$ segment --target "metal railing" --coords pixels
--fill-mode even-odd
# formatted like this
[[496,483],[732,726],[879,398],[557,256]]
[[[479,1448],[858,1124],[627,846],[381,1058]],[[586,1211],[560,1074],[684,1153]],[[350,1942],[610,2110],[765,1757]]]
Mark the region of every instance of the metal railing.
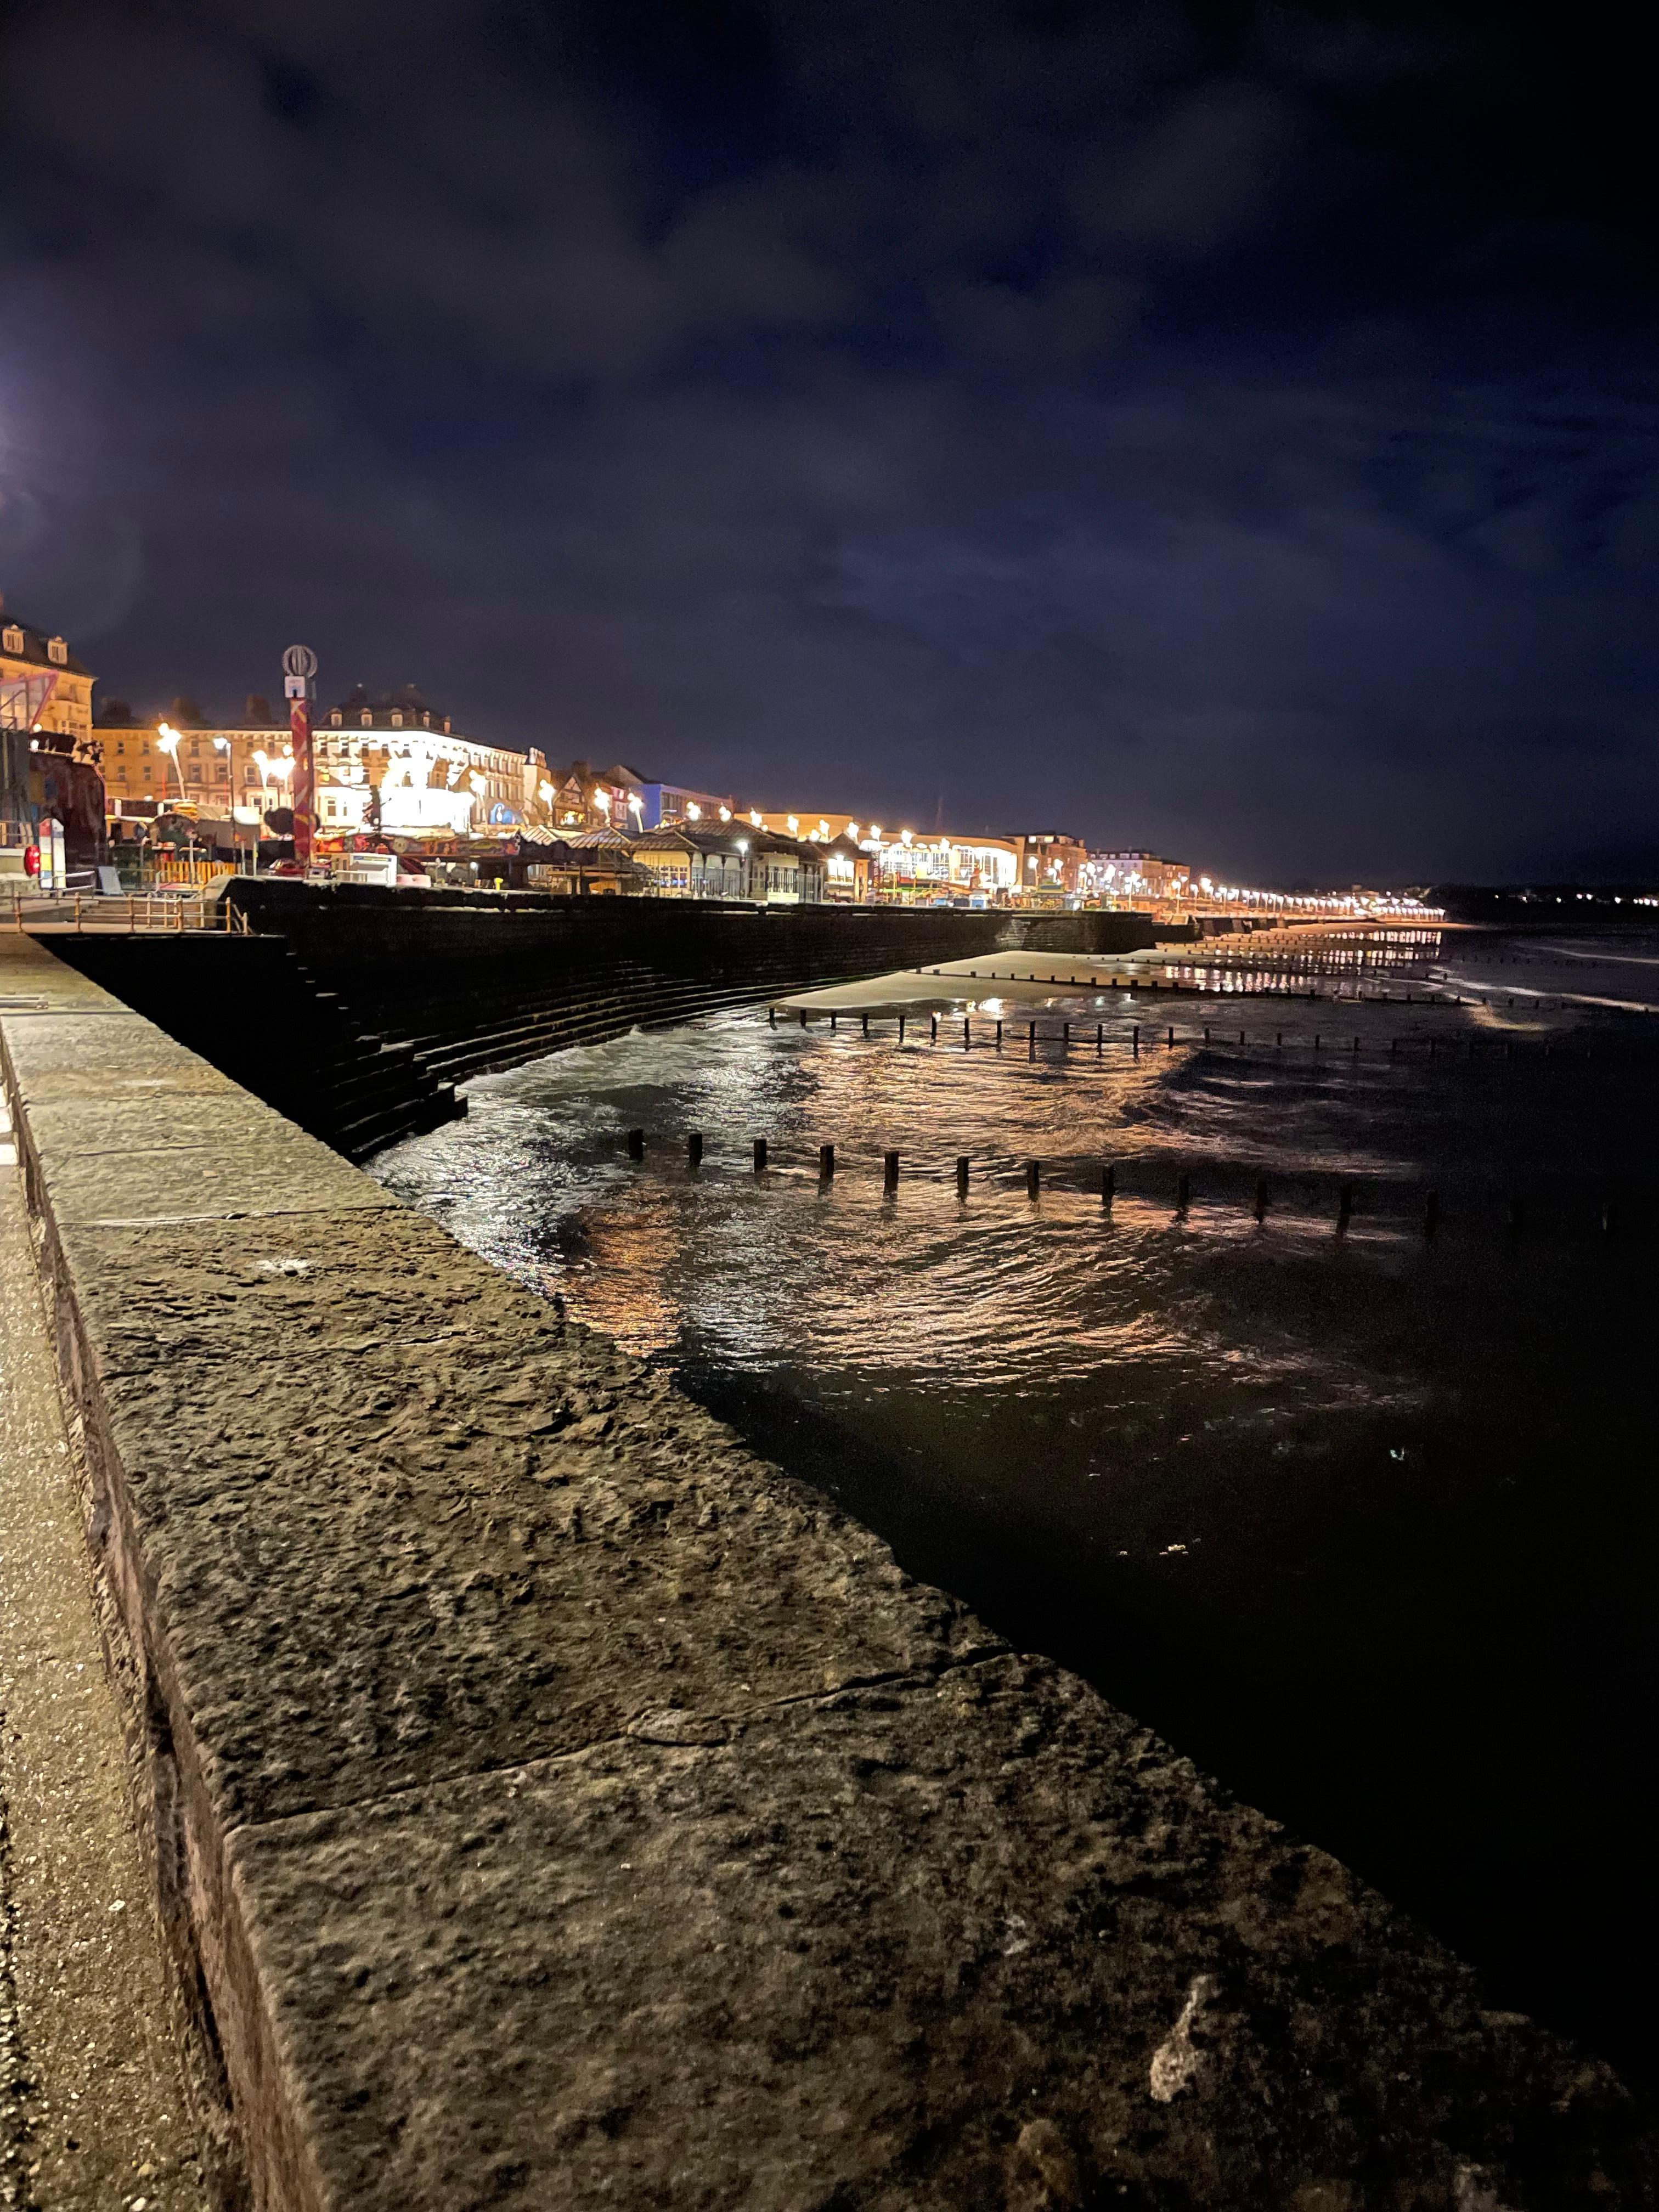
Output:
[[247,935],[254,933],[249,917],[227,900],[208,901],[192,886],[130,893],[0,894],[0,927],[22,932],[35,928],[167,933],[204,932]]
[[225,876],[227,871],[225,864],[215,859],[155,858],[149,865],[155,887],[191,886],[201,887]]

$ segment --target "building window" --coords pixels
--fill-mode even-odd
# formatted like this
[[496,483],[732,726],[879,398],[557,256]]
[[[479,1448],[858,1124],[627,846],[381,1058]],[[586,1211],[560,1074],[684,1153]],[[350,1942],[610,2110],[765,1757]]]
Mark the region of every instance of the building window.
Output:
[[62,637],[54,637],[49,641],[47,647],[48,658],[57,665],[64,665],[67,664],[68,652],[66,642]]
[[8,654],[21,656],[26,648],[23,631],[15,624],[6,626],[0,641]]
[[115,745],[115,750],[118,755],[123,755],[125,751],[125,740],[117,740]]
[[392,727],[401,728],[404,725],[404,717],[401,711],[393,711],[391,717]]
[[330,720],[332,726],[337,727],[341,726],[343,720],[341,711],[336,710],[331,713]]
[[373,716],[372,710],[363,710],[360,715],[361,726],[367,728],[373,726]]

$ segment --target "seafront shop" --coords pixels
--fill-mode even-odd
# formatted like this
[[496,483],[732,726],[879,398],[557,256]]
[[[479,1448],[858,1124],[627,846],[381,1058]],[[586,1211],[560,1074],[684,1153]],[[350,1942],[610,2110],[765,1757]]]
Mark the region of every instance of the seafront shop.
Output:
[[992,903],[1008,897],[1021,887],[1027,839],[1019,836],[957,836],[942,831],[919,833],[864,822],[846,813],[754,810],[746,817],[752,827],[825,849],[826,896],[842,902],[874,897],[897,903],[927,902],[941,896],[964,896],[971,902]]
[[658,896],[691,899],[730,899],[769,904],[818,904],[825,901],[827,855],[814,843],[736,820],[726,827],[667,827],[629,841],[633,858],[647,872]]

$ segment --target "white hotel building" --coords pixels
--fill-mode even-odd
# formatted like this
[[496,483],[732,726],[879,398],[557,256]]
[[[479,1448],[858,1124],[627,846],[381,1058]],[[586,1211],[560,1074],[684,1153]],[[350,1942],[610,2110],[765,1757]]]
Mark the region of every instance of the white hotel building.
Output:
[[[317,833],[325,840],[366,831],[439,842],[459,836],[506,834],[527,821],[548,822],[553,790],[543,755],[490,745],[454,732],[449,718],[434,710],[413,686],[374,697],[359,686],[337,705],[315,713],[313,729]],[[246,829],[255,830],[270,811],[291,804],[294,759],[288,724],[264,698],[251,698],[240,720],[210,726],[179,701],[171,720],[141,724],[121,714],[100,724],[108,798],[117,816],[130,801],[141,814],[183,800],[205,817],[231,816]]]
[[376,829],[386,835],[441,838],[510,830],[532,820],[544,821],[553,796],[545,761],[538,750],[521,753],[482,743],[454,732],[449,717],[433,711],[413,685],[373,698],[359,685],[337,706],[317,715],[313,726],[318,834],[325,838]]

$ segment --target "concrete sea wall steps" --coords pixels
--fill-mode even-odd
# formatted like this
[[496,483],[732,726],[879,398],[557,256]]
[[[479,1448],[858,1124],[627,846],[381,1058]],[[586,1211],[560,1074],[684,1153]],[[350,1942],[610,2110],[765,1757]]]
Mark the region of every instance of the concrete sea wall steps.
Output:
[[0,1055],[52,1293],[58,1358],[94,1485],[89,1539],[117,1595],[147,1765],[160,1908],[223,2070],[228,2136],[258,2212],[446,2212],[488,2206],[880,2212],[1092,2207],[1632,2207],[1653,2201],[1655,2143],[1609,2069],[1484,1998],[1471,1972],[1341,1866],[1245,1806],[1060,1668],[1009,1649],[951,1598],[912,1583],[880,1543],[603,1339],[571,1324],[40,946],[0,946]]

